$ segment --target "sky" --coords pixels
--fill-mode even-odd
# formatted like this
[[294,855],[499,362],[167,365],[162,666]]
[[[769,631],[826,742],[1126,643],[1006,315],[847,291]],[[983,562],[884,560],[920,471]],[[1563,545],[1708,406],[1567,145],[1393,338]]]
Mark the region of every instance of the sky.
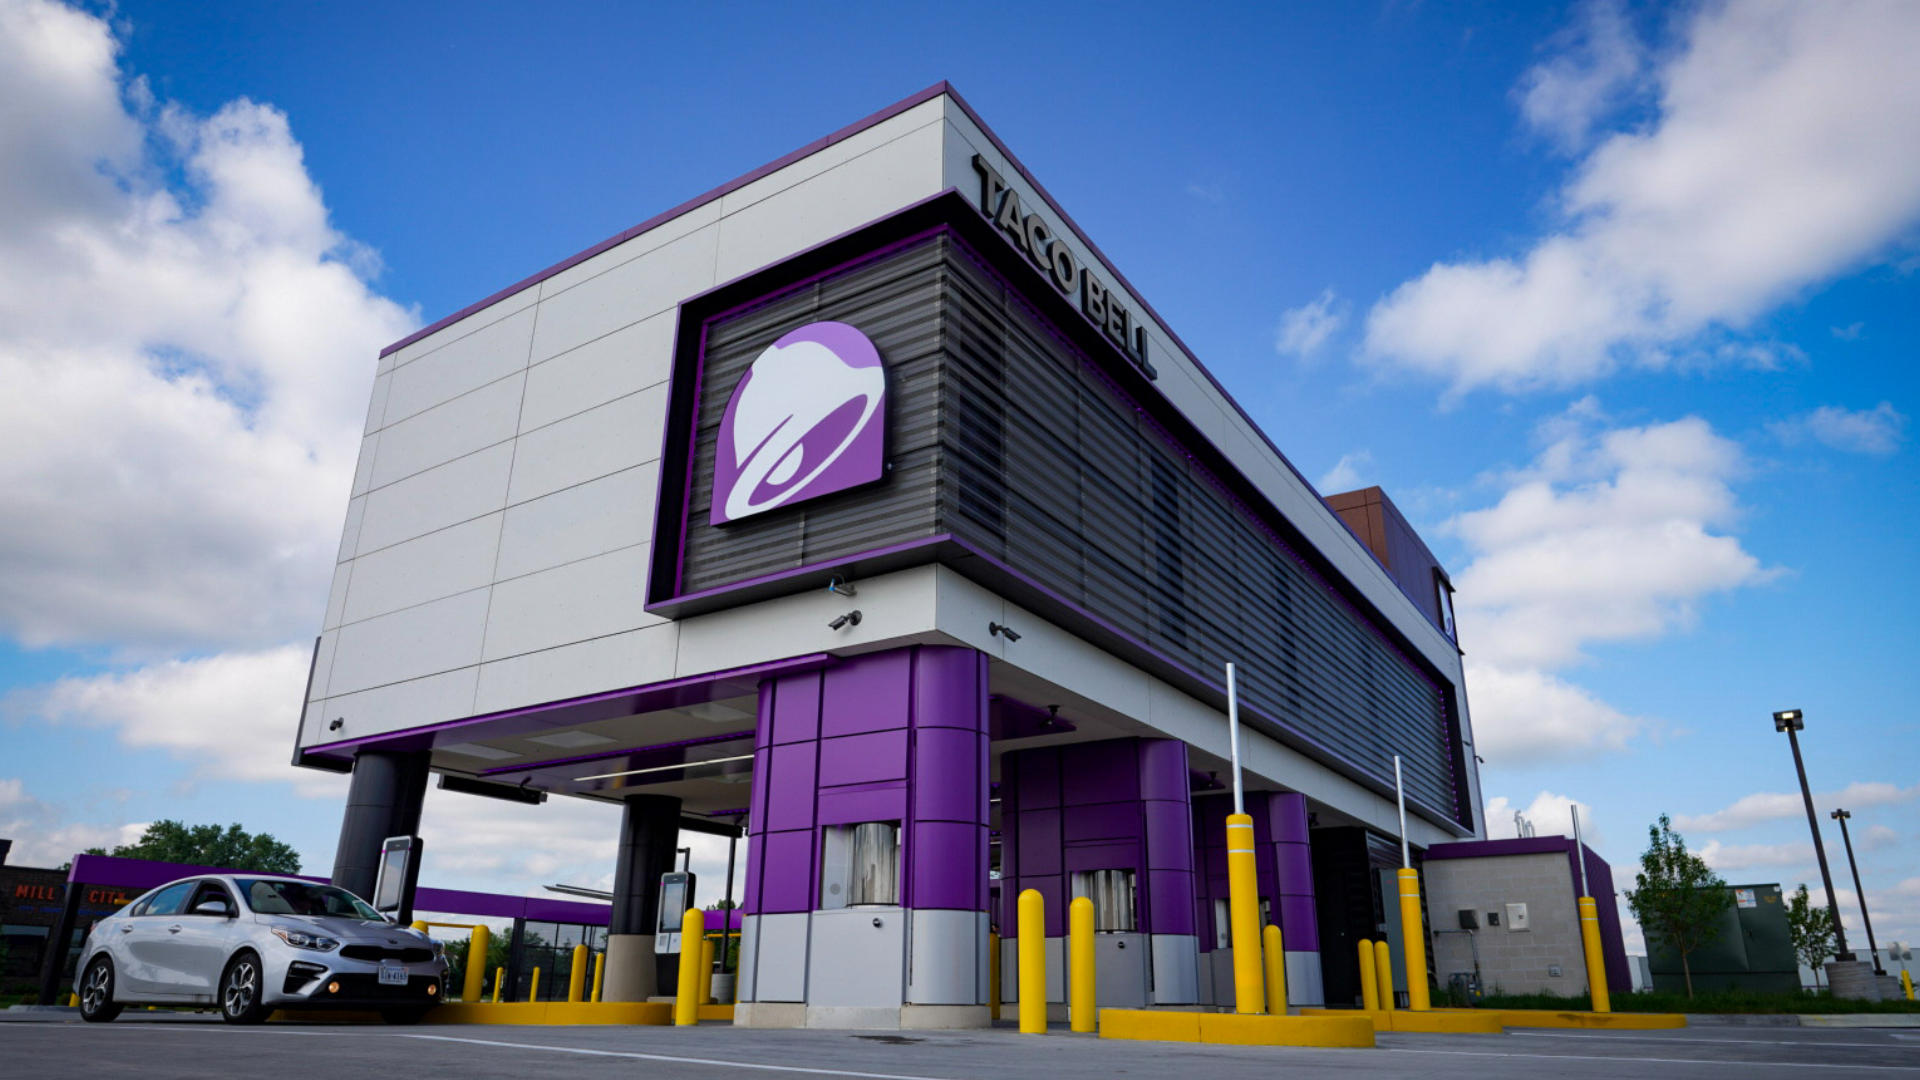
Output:
[[[412,330],[944,78],[957,87],[1322,494],[1380,484],[1450,568],[1491,835],[1566,832],[1573,805],[1624,889],[1661,813],[1732,883],[1820,884],[1789,750],[1769,714],[1803,708],[1806,761],[1849,934],[1859,938],[1858,898],[1828,811],[1846,806],[1878,938],[1920,938],[1920,665],[1914,664],[1920,476],[1912,443],[1920,289],[1920,6],[1898,2],[1150,5],[735,5],[718,21],[710,5],[193,4],[0,0],[0,746],[0,828],[21,864],[55,865],[161,818],[242,823],[292,842],[311,872],[330,868],[345,780],[287,765],[311,643],[319,628],[378,349]],[[618,812],[572,799],[529,808],[435,791],[423,821],[430,883],[516,893],[611,880]],[[696,837],[695,870],[720,874],[723,842]]]

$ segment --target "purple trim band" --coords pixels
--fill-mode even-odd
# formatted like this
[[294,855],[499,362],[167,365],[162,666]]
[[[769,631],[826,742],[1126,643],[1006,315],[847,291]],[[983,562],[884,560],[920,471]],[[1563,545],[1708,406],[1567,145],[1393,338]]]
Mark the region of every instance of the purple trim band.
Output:
[[699,208],[749,184],[943,94],[950,94],[959,100],[946,82],[942,81],[737,178],[642,222],[425,327],[382,349],[379,355],[383,358],[494,304],[695,209]]
[[666,695],[679,691],[697,689],[719,682],[752,679],[756,682],[764,675],[805,670],[827,666],[836,661],[831,654],[816,653],[737,668],[556,701],[335,742],[306,747],[304,753],[350,758],[359,748],[405,739],[412,739],[502,719],[538,716],[563,709],[615,701],[621,698]]

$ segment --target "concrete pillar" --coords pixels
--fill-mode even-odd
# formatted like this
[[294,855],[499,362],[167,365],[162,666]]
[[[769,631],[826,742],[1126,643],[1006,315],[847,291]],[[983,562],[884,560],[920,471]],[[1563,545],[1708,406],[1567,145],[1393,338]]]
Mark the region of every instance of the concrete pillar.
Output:
[[382,842],[389,837],[417,834],[429,773],[430,751],[362,751],[356,756],[331,879],[333,884],[371,901],[377,879]]
[[655,995],[673,992],[662,985],[661,966],[654,951],[659,916],[659,882],[662,875],[674,869],[681,804],[680,798],[650,793],[627,796],[618,851],[602,999],[609,1002],[642,1002]]

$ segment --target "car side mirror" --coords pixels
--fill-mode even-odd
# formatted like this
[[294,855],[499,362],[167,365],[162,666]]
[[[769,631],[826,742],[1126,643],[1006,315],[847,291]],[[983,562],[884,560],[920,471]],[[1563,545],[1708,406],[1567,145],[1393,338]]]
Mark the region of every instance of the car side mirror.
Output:
[[193,914],[210,916],[231,917],[233,913],[229,908],[226,902],[219,900],[208,900],[196,906],[193,910]]

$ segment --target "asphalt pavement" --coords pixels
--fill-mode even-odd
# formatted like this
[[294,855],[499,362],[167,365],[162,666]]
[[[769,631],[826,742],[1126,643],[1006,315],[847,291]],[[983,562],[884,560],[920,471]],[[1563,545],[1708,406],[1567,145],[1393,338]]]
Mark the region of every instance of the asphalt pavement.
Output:
[[1551,1077],[1573,1080],[1755,1080],[1759,1078],[1920,1077],[1920,1030],[1829,1030],[1798,1028],[1710,1028],[1638,1032],[1512,1031],[1500,1036],[1383,1035],[1373,1051],[1235,1047],[1102,1040],[1057,1029],[1045,1037],[1021,1036],[1011,1028],[960,1032],[848,1032],[755,1030],[710,1023],[691,1029],[645,1027],[343,1026],[291,1023],[236,1029],[208,1016],[127,1013],[110,1025],[88,1025],[58,1014],[0,1024],[0,1075],[259,1080],[260,1076],[375,1077],[397,1080],[523,1080],[534,1076],[683,1078],[836,1076],[888,1080],[1106,1080],[1124,1076],[1271,1080],[1278,1068],[1293,1078],[1521,1080]]

